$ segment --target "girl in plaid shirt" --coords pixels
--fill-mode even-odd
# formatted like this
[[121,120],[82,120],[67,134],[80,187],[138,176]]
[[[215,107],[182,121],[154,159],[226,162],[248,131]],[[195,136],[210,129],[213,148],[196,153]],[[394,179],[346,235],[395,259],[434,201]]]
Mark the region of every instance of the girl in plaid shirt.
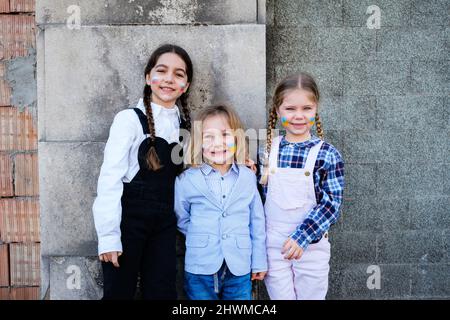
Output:
[[[344,179],[344,163],[341,155],[335,147],[324,141],[322,127],[318,112],[319,94],[318,87],[312,77],[303,73],[283,79],[276,88],[270,113],[267,135],[267,140],[262,171],[261,183],[264,191],[267,236],[266,240],[268,259],[268,271],[265,282],[270,298],[277,300],[325,299],[328,288],[328,281],[330,250],[330,244],[328,240],[328,230],[337,220],[343,197]],[[286,135],[273,137],[278,118],[286,131]],[[318,137],[311,135],[310,130],[315,123]]]

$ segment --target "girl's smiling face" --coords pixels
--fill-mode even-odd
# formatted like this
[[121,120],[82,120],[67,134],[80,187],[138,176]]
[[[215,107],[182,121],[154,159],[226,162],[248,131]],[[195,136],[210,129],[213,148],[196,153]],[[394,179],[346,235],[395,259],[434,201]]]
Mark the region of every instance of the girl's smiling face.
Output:
[[286,130],[286,137],[289,142],[299,142],[308,140],[310,137],[310,131],[315,121],[315,117],[317,110],[317,104],[311,96],[310,92],[300,89],[295,89],[285,94],[283,101],[277,110],[277,114],[281,121],[282,125]]
[[235,138],[226,116],[219,115],[208,116],[203,122],[202,135],[203,142],[202,147],[204,160],[211,164],[223,165],[224,164],[231,164],[234,159],[234,155],[236,151]]
[[174,53],[169,52],[161,55],[158,59],[155,66],[152,69],[149,74],[146,75],[146,83],[151,86],[152,94],[152,101],[157,104],[167,107],[171,107],[175,104],[177,99],[186,91],[189,86],[186,68],[186,64],[181,57]]

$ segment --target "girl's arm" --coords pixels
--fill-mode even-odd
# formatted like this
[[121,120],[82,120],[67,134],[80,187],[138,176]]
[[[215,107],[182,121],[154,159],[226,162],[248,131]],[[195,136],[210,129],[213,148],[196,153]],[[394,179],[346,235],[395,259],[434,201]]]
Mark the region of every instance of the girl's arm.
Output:
[[266,240],[265,219],[264,210],[260,195],[257,189],[256,182],[256,178],[257,177],[253,176],[253,198],[250,207],[250,233],[252,244],[252,273],[256,273],[260,272],[267,271],[267,265],[266,246],[265,242]]
[[340,212],[339,210],[343,199],[344,179],[344,162],[340,154],[336,149],[333,148],[328,151],[324,164],[326,173],[320,184],[319,202],[307,215],[306,219],[296,229],[289,237],[296,241],[301,248],[305,249],[313,241],[321,238],[324,233],[328,231],[331,225],[335,223],[339,216]]
[[182,175],[176,178],[175,185],[175,200],[174,207],[177,218],[177,224],[179,231],[183,233],[186,237],[188,227],[190,220],[190,204],[186,198],[186,194],[183,187]]
[[126,174],[128,170],[128,162],[129,152],[135,137],[135,132],[136,126],[130,118],[130,113],[125,110],[118,113],[115,117],[111,126],[108,139],[104,151],[104,160],[100,172],[97,188],[97,196],[93,205],[93,210],[94,222],[98,237],[98,254],[117,251],[122,253],[121,233],[120,229],[121,217],[121,199],[123,191],[123,184],[122,179]]

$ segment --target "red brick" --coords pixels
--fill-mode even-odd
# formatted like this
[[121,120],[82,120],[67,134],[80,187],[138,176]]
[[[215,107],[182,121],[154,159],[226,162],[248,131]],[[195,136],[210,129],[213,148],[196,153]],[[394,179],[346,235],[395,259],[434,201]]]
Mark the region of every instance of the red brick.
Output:
[[34,12],[35,10],[35,0],[10,0],[10,8],[11,12]]
[[22,243],[10,243],[10,277],[11,286],[40,286],[40,245],[37,243],[30,243],[26,244]]
[[6,287],[7,288],[0,288],[0,301],[3,300],[10,300],[10,288]]
[[40,292],[39,287],[12,287],[10,293],[10,299],[13,300],[39,300],[39,298]]
[[0,79],[0,107],[2,107],[9,106],[10,104],[11,93],[11,89],[6,80]]
[[15,195],[20,196],[35,196],[39,195],[39,191],[38,162],[38,153],[33,153],[31,154],[16,154],[14,161],[14,175],[15,191]]
[[39,205],[38,200],[30,199],[19,199],[16,198],[12,199],[0,199],[0,240],[7,243],[12,242],[39,242],[40,234]]
[[9,279],[9,260],[8,245],[6,244],[0,244],[0,286],[9,286],[10,282]]
[[0,0],[0,13],[9,13],[10,11],[10,0]]
[[20,112],[18,108],[12,107],[0,108],[0,151],[20,151],[37,150],[37,128],[35,119],[32,114],[27,108]]
[[6,70],[5,72],[6,67],[5,63],[0,63],[0,106],[10,106],[11,88],[5,78]]
[[13,183],[12,162],[10,156],[5,154],[0,154],[0,196],[5,197],[14,195],[13,187]]
[[6,60],[21,56],[28,56],[28,48],[35,48],[35,20],[34,16],[28,15],[0,15],[0,39],[2,43],[0,47],[0,60],[4,59]]

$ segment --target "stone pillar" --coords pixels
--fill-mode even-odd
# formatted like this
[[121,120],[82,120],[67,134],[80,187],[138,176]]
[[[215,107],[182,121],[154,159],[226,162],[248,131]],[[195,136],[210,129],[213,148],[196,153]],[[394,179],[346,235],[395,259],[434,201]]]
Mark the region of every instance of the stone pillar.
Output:
[[237,109],[247,127],[262,128],[265,122],[265,83],[266,78],[264,1],[216,0],[144,0],[126,1],[112,0],[98,1],[80,0],[75,7],[70,0],[38,0],[36,6],[36,19],[39,30],[37,40],[38,112],[41,225],[41,272],[42,284],[41,297],[52,299],[98,299],[102,295],[100,265],[97,258],[97,242],[91,210],[96,193],[96,186],[105,144],[113,117],[119,111],[138,102],[143,88],[143,70],[150,53],[162,43],[174,43],[184,47],[192,57],[195,73],[191,91],[191,104],[194,110],[218,101],[228,101]]

